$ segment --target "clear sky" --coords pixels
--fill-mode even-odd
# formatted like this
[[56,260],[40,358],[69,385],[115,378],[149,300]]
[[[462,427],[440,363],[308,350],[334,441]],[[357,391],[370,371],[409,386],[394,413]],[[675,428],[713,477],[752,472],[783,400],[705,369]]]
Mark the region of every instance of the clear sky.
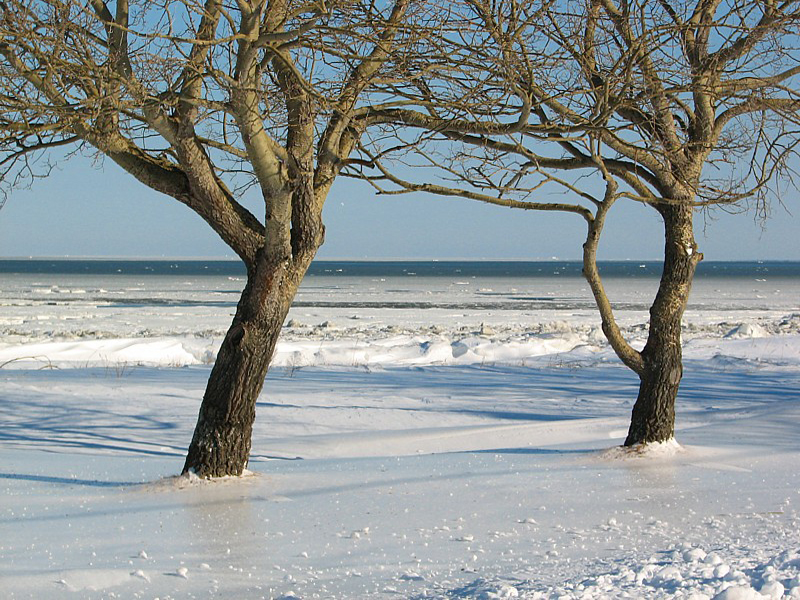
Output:
[[[31,189],[14,191],[0,213],[0,257],[112,256],[117,257],[231,257],[235,256],[199,217],[174,200],[149,190],[108,162],[101,168],[93,167],[87,159],[76,158],[64,164],[48,178],[35,182]],[[459,199],[444,199],[425,195],[379,197],[365,184],[341,180],[333,189],[325,207],[326,239],[319,258],[377,259],[398,258],[423,259],[579,259],[585,230],[581,217],[506,209]],[[729,215],[714,212],[711,219],[697,218],[696,237],[706,260],[800,260],[800,194],[785,200],[787,210],[777,205],[764,227],[755,222],[753,214]],[[660,259],[663,245],[660,222],[654,210],[628,202],[619,204],[612,209],[601,245],[601,259]],[[257,200],[248,206],[260,215]]]

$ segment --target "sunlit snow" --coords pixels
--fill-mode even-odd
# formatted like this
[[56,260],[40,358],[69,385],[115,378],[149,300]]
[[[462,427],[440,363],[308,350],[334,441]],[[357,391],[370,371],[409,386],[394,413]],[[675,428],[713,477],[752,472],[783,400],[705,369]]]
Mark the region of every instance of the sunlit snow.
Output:
[[[0,521],[0,590],[9,598],[554,598],[674,598],[720,600],[800,598],[800,283],[790,280],[740,283],[698,282],[684,327],[685,365],[675,440],[647,448],[621,449],[638,382],[605,345],[583,282],[561,278],[548,289],[517,289],[513,281],[454,280],[444,287],[423,281],[355,281],[343,286],[321,277],[308,282],[293,308],[257,410],[251,462],[246,476],[210,482],[178,476],[212,361],[232,314],[241,280],[162,278],[155,290],[143,279],[74,277],[58,282],[3,279],[0,356]],[[642,344],[651,288],[611,281],[623,330],[637,344]],[[523,304],[513,311],[497,299],[513,297]]]

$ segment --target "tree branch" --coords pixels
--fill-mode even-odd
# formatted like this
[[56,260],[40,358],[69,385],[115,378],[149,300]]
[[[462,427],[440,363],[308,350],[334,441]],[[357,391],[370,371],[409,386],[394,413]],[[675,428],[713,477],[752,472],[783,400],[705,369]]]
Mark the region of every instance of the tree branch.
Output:
[[603,202],[599,206],[593,220],[587,222],[588,226],[586,240],[583,246],[583,274],[587,281],[593,294],[601,319],[603,332],[617,355],[623,362],[627,366],[639,375],[643,372],[644,364],[641,354],[632,347],[624,338],[616,320],[613,309],[603,285],[597,265],[597,250],[608,212],[616,200],[617,185],[609,176],[606,180],[606,188]]
[[380,193],[385,194],[417,192],[424,192],[441,196],[460,197],[498,206],[528,210],[565,212],[579,215],[589,223],[594,218],[591,211],[582,206],[564,203],[523,202],[505,198],[492,196],[457,188],[453,188],[427,183],[422,184],[409,182],[392,173],[377,159],[373,156],[362,146],[359,150],[370,158],[370,164],[379,170],[386,180],[398,186],[401,189],[395,192],[380,189]]

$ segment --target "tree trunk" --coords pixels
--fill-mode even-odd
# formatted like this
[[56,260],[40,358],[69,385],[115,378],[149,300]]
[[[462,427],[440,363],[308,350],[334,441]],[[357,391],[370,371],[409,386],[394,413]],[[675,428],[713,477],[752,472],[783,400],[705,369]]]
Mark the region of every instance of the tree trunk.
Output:
[[664,221],[666,243],[663,270],[657,295],[650,309],[650,323],[647,343],[641,353],[643,363],[641,369],[639,394],[633,409],[631,422],[625,445],[630,446],[643,443],[663,442],[674,438],[675,416],[675,403],[682,375],[681,322],[687,303],[697,263],[703,258],[698,252],[693,234],[692,219],[693,210],[690,206],[679,204],[669,204],[656,207]]
[[221,346],[207,385],[193,437],[188,452],[183,472],[191,471],[203,478],[241,475],[248,463],[255,412],[256,401],[260,393],[276,346],[280,331],[300,282],[310,262],[309,258],[298,263],[291,259],[274,264],[260,256],[255,265],[248,269],[248,277],[231,326]]

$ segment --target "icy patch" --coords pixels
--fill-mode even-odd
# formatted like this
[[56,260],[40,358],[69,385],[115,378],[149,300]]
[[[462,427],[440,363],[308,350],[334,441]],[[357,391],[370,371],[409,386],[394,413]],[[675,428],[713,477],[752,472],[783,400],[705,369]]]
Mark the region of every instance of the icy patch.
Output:
[[114,569],[84,569],[82,570],[77,570],[62,572],[57,582],[62,585],[68,590],[72,592],[85,591],[99,591],[122,585],[129,582],[133,576],[132,573],[126,570]]

